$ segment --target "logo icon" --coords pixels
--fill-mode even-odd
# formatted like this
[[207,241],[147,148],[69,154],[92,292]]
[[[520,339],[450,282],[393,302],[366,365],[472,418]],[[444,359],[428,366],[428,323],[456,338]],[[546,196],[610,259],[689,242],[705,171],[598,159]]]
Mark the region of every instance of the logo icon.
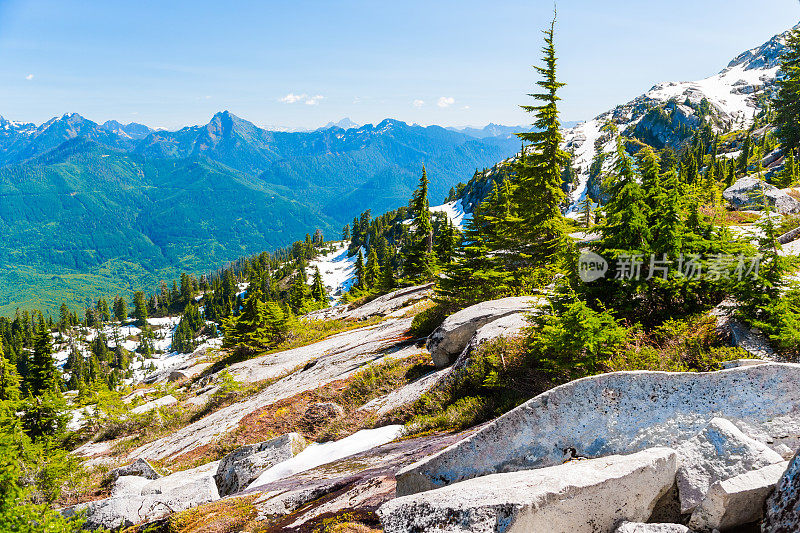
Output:
[[592,252],[585,251],[580,254],[578,261],[578,273],[581,280],[586,283],[591,282],[604,277],[608,269],[608,262],[601,256]]

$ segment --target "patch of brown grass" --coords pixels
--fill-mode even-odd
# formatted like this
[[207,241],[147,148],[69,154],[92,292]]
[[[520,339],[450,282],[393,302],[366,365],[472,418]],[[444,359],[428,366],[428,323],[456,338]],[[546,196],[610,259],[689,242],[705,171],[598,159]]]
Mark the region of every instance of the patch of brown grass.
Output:
[[243,531],[253,532],[262,529],[258,523],[254,523],[257,517],[257,511],[253,505],[254,495],[227,498],[174,514],[168,519],[168,531],[172,533],[227,533],[237,531]]

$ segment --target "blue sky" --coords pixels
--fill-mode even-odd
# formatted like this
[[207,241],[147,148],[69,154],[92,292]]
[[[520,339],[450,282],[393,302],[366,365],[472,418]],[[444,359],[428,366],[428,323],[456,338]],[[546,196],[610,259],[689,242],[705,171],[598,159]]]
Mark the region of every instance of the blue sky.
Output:
[[[450,125],[518,124],[530,122],[520,108],[536,77],[529,65],[539,61],[542,29],[548,24],[553,2],[529,0],[405,0],[398,2],[351,0],[237,1],[0,0],[0,115],[16,120],[41,122],[66,112],[77,112],[99,122],[112,119],[170,128],[206,122],[215,111],[227,109],[260,125],[314,127],[347,116],[361,124],[391,117],[411,122]],[[738,54],[800,21],[800,3],[796,0],[677,0],[662,2],[568,0],[559,2],[557,34],[560,76],[569,85],[562,91],[562,120],[583,120],[638,95],[658,81],[699,79],[715,73]]]

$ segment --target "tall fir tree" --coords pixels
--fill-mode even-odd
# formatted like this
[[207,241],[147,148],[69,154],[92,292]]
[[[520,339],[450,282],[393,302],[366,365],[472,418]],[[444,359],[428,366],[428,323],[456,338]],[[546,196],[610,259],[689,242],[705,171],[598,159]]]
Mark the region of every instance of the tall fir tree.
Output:
[[3,352],[2,342],[0,342],[0,401],[16,401],[20,399],[20,388],[21,380],[15,364],[6,359]]
[[523,265],[537,267],[552,262],[563,249],[566,232],[566,225],[561,213],[561,206],[566,196],[562,187],[562,170],[569,160],[569,155],[561,149],[562,138],[558,113],[558,90],[566,84],[558,81],[556,73],[557,59],[555,51],[554,33],[556,18],[555,12],[550,27],[544,31],[543,66],[534,66],[535,70],[543,77],[536,82],[543,92],[528,94],[540,104],[521,106],[524,111],[535,114],[534,131],[517,135],[525,142],[529,143],[528,153],[518,159],[515,170],[517,178],[515,183],[514,200],[516,207],[516,217],[511,234],[514,250]]
[[782,150],[787,154],[792,151],[797,153],[800,148],[800,28],[791,30],[786,43],[786,48],[781,58],[781,70],[785,75],[777,81],[778,93],[774,103],[775,113],[775,119]]
[[649,209],[646,203],[642,188],[637,181],[637,175],[630,157],[626,152],[622,141],[618,141],[617,151],[613,174],[610,186],[610,198],[605,207],[606,220],[602,228],[602,246],[604,250],[609,251],[643,252],[647,250],[650,237],[648,218]]
[[365,282],[368,289],[376,288],[379,284],[381,277],[380,267],[375,246],[372,246],[368,254],[364,272]]
[[782,170],[773,180],[774,185],[780,188],[788,188],[798,183],[798,171],[794,156],[793,150],[789,150],[784,162],[784,166]]
[[53,357],[53,352],[50,332],[45,328],[40,328],[36,336],[34,343],[34,347],[29,374],[26,378],[26,389],[31,396],[38,396],[47,391],[51,391],[58,388],[57,377],[57,371]]
[[424,165],[418,186],[413,195],[409,205],[412,215],[412,238],[407,255],[405,270],[405,275],[412,279],[426,279],[432,277],[434,273],[435,265],[433,254],[433,230],[428,195],[428,187],[429,183]]
[[359,289],[363,290],[367,289],[365,272],[364,259],[361,249],[359,249],[357,259],[355,265],[354,272],[356,280],[354,286]]
[[311,294],[315,301],[322,303],[327,302],[327,292],[324,285],[321,274],[318,267],[316,267],[312,284]]

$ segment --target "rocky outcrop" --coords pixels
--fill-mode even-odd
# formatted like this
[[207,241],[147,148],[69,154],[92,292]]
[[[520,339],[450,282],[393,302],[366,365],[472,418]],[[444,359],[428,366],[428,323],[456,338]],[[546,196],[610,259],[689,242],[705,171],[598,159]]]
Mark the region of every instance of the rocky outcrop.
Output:
[[[132,455],[155,459],[174,457],[186,453],[200,446],[213,442],[222,435],[234,429],[248,414],[300,393],[347,377],[371,364],[377,364],[389,358],[403,358],[419,354],[422,350],[401,340],[411,324],[412,318],[389,318],[377,324],[340,333],[313,344],[281,352],[271,353],[232,365],[227,369],[238,382],[251,383],[268,379],[281,378],[254,395],[234,404],[222,408],[201,419],[155,441],[148,443],[134,451]],[[300,366],[303,370],[290,372]]]
[[428,338],[426,345],[432,356],[434,364],[439,368],[447,366],[453,362],[458,355],[462,353],[476,332],[481,328],[489,323],[510,315],[532,311],[539,303],[534,297],[510,297],[501,299],[479,303],[457,312],[447,318]]
[[800,213],[800,202],[779,189],[770,184],[762,182],[757,176],[748,176],[739,179],[723,192],[723,196],[733,208],[740,210],[762,210],[765,198],[772,209],[782,214]]
[[577,461],[542,469],[496,474],[464,481],[424,493],[398,498],[383,505],[377,512],[387,533],[415,531],[548,533],[555,532],[586,533],[611,533],[621,520],[644,521],[649,518],[658,500],[672,487],[677,466],[677,454],[669,448],[655,448],[625,456],[611,456],[593,460]]
[[386,316],[396,311],[423,299],[431,296],[433,292],[433,283],[417,286],[400,289],[379,297],[346,313],[343,317],[358,320],[364,320],[373,316]]
[[297,433],[289,433],[267,441],[241,447],[223,458],[220,462],[214,477],[220,496],[225,496],[239,492],[245,488],[263,472],[274,465],[291,458],[304,449],[307,443],[303,437]]
[[682,444],[676,449],[679,455],[681,464],[676,477],[680,496],[681,512],[685,514],[690,512],[701,502],[711,486],[715,483],[760,468],[784,461],[780,455],[763,444],[747,436],[728,420],[715,417],[700,433]]
[[128,465],[114,469],[109,474],[110,478],[115,481],[122,476],[135,476],[153,480],[157,479],[161,477],[150,464],[148,461],[142,458],[138,458],[132,463]]
[[[65,516],[73,516],[80,511],[84,511],[86,520],[84,528],[92,530],[97,529],[112,529],[132,526],[143,522],[155,520],[183,510],[198,506],[219,499],[219,495],[208,465],[163,477],[144,484],[139,481],[132,482],[131,476],[120,476],[109,498],[73,506],[62,511]],[[210,467],[216,467],[216,463],[212,463]]]
[[157,399],[138,406],[129,411],[134,414],[140,414],[151,411],[158,408],[168,406],[177,403],[177,399],[173,395],[168,395]]
[[479,476],[555,465],[572,456],[593,457],[632,452],[656,446],[675,447],[699,433],[714,418],[723,417],[733,422],[747,435],[774,448],[781,444],[795,448],[800,439],[800,412],[796,408],[800,395],[800,365],[770,363],[709,373],[619,372],[585,378],[551,389],[509,412],[462,441],[397,473],[398,495],[405,495],[436,488]]
[[794,456],[779,480],[773,493],[768,497],[765,507],[765,515],[762,525],[762,532],[791,532],[800,531],[800,451]]
[[698,531],[724,530],[758,522],[764,517],[764,502],[786,469],[788,462],[780,462],[714,483],[693,513],[689,522],[690,527]]

